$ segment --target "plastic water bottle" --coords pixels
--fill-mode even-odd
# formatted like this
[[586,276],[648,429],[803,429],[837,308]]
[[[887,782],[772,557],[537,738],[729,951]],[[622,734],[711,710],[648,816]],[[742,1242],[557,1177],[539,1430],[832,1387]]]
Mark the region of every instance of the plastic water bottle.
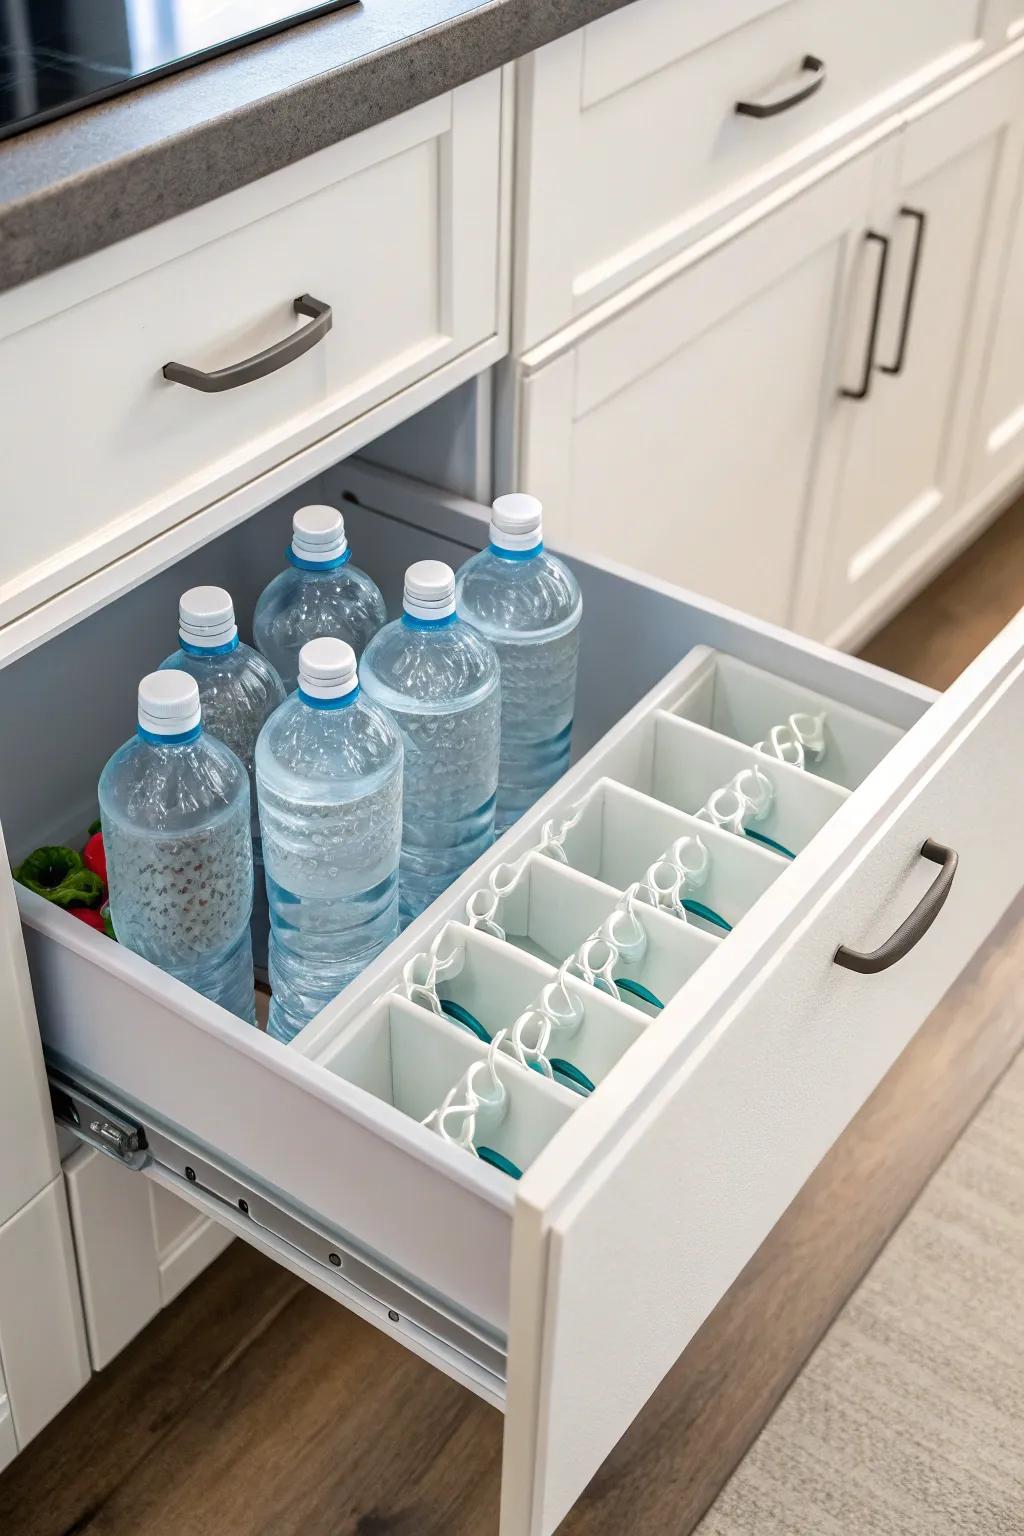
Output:
[[566,565],[543,549],[541,503],[531,495],[515,494],[500,497],[493,503],[489,547],[469,559],[459,570],[456,594],[458,615],[495,646],[501,669],[501,749],[495,830],[499,835],[516,820],[566,771],[569,763],[576,683],[582,601],[577,581]]
[[269,930],[269,919],[253,770],[253,758],[257,737],[266,719],[285,698],[285,690],[275,668],[261,654],[239,640],[230,593],[219,587],[196,587],[183,594],[179,604],[180,649],[161,664],[161,670],[174,668],[192,675],[198,684],[204,729],[232,749],[246,767],[250,779],[254,866],[254,889],[252,927],[253,958],[257,970],[266,973]]
[[401,836],[403,750],[399,733],[387,715],[361,695],[354,652],[349,644],[331,637],[308,642],[299,653],[299,690],[275,711],[261,732],[256,749],[256,777],[271,918],[269,978],[273,992],[267,1032],[279,1040],[288,1041],[396,937],[398,932],[398,871]]
[[498,661],[492,645],[455,617],[454,575],[450,567],[434,560],[413,564],[406,573],[403,617],[385,626],[368,645],[360,670],[366,693],[390,712],[400,728],[405,749],[405,780],[400,885],[400,913],[404,928],[493,843],[500,726],[500,691]]
[[98,792],[106,858],[112,920],[120,942],[248,1023],[254,1023],[254,988],[250,930],[253,878],[249,780],[244,766],[228,747],[202,730],[199,692],[195,678],[177,670],[162,670],[143,677],[138,690],[138,733],[115,752],[100,775]]
[[358,660],[370,639],[386,621],[386,609],[381,593],[371,578],[352,564],[342,514],[330,506],[308,506],[294,513],[292,541],[287,553],[290,567],[276,576],[261,593],[254,611],[253,630],[256,646],[275,666],[288,693],[297,687],[299,654],[305,642],[323,636],[342,638],[352,646]]

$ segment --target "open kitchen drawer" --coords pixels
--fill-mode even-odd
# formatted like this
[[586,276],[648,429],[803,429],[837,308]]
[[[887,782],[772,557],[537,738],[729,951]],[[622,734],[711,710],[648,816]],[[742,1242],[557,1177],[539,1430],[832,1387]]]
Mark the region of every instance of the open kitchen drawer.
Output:
[[[574,769],[553,791],[289,1047],[279,1045],[27,892],[18,892],[41,1029],[62,1112],[84,1135],[177,1192],[506,1411],[501,1536],[545,1536],[554,1529],[679,1353],[1024,883],[1019,767],[1024,729],[1024,618],[1009,626],[944,697],[627,569],[573,559],[585,599]],[[132,727],[135,680],[171,648],[177,593],[198,579],[228,584],[242,616],[279,561],[294,500],[274,505],[0,672],[0,698],[11,737],[0,805],[11,854],[79,832],[92,814],[98,768]],[[424,1004],[414,985],[433,941],[459,961],[436,991],[507,1024],[553,974],[553,964],[680,835],[706,845],[713,869],[702,896],[733,930],[639,906],[664,1007],[657,1013],[573,981],[586,1012],[578,1059],[598,1085],[589,1099],[501,1057],[511,1108],[496,1149],[524,1169],[518,1182],[417,1123],[487,1047]],[[311,500],[343,496],[355,558],[380,580],[393,612],[405,564],[431,554],[457,564],[487,536],[483,509],[398,477],[344,464],[320,482]],[[774,785],[770,837],[796,858],[694,818],[711,787],[754,765]],[[750,749],[797,708],[813,712],[823,698],[836,781]],[[867,974],[835,962],[840,946],[871,952],[899,928],[902,957],[890,968]],[[544,842],[509,895],[505,867]],[[466,907],[492,916],[471,928]]]

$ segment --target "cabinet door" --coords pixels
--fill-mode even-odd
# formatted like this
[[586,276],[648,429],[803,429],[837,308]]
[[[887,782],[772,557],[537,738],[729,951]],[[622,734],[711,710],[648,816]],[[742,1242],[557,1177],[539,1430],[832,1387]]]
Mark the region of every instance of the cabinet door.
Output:
[[844,440],[840,489],[826,516],[814,523],[806,552],[797,626],[837,643],[851,645],[871,630],[944,551],[956,533],[963,415],[972,408],[964,388],[964,369],[981,316],[978,303],[989,245],[1005,233],[1003,220],[995,215],[1005,201],[1006,179],[1013,165],[1016,124],[1024,77],[1019,56],[909,116],[901,137],[898,177],[868,235],[889,257],[871,276],[872,291],[880,296],[879,325],[872,353],[869,324],[859,338],[851,337],[850,377],[859,371],[865,346],[871,362],[863,395],[834,399],[832,431]]
[[1024,249],[1024,177],[1018,154],[1018,174],[1014,190],[1015,198],[1006,238],[1001,244],[999,289],[986,342],[985,368],[971,429],[962,500],[969,508],[990,507],[1024,471]]
[[[53,1126],[28,973],[18,931],[16,903],[9,882],[0,882],[0,995],[3,999],[0,1021],[0,1226],[11,1217],[55,1177],[59,1170]],[[8,865],[7,849],[0,831],[0,868]]]
[[550,536],[742,607],[755,615],[782,622],[790,613],[797,555],[818,466],[820,427],[833,393],[836,326],[869,205],[873,174],[881,151],[853,159],[756,222],[681,259],[675,274],[588,331],[568,349],[538,348],[524,359],[520,399],[519,454],[512,478],[546,502]]

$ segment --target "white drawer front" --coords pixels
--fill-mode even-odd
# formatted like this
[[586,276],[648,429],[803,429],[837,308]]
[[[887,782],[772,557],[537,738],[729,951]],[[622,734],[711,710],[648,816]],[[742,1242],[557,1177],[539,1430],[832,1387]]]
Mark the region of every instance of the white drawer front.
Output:
[[[1024,833],[1019,810],[1019,755],[1024,742],[1024,621],[1021,617],[1002,634],[832,820],[804,864],[796,864],[759,905],[732,952],[723,945],[677,1001],[677,1026],[650,1033],[622,1063],[615,1111],[603,1127],[577,1116],[526,1177],[517,1211],[506,1447],[505,1506],[509,1533],[552,1532],[664,1375],[1024,883]],[[888,971],[862,976],[833,963],[840,944],[871,951],[886,939],[924,896],[938,871],[919,854],[929,837],[955,849],[961,857],[947,902],[924,937]]]
[[[517,336],[520,347],[531,346],[626,282],[648,270],[733,205],[744,202],[965,60],[982,44],[980,0],[907,0],[896,6],[888,0],[793,0],[787,4],[738,0],[722,6],[685,7],[674,0],[640,0],[539,51],[525,64],[520,107],[525,115],[519,198],[526,249]],[[796,97],[792,107],[762,118],[736,112],[738,101],[761,107]]]
[[[0,299],[0,365],[5,379],[0,488],[7,516],[0,569],[0,620],[6,621],[154,536],[405,388],[497,331],[500,75],[486,76],[203,208]],[[204,393],[163,377],[163,365],[173,361],[208,372],[223,369],[293,336],[315,323],[295,313],[294,299],[307,294],[332,307],[333,327],[316,345],[267,376],[220,393]]]
[[[22,905],[41,1028],[55,1062],[152,1130],[153,1175],[506,1410],[506,1473],[501,1536],[548,1536],[702,1319],[1024,880],[1015,802],[1024,621],[1000,639],[944,700],[844,657],[636,573],[577,559],[586,615],[576,724],[579,745],[599,745],[502,843],[503,860],[537,846],[541,823],[593,792],[560,866],[544,864],[502,916],[523,945],[457,926],[488,873],[482,860],[286,1049],[27,894]],[[440,932],[462,934],[460,1000],[503,1028],[556,963],[543,942],[564,951],[665,843],[701,831],[715,867],[703,893],[736,927],[724,940],[695,925],[675,955],[661,913],[647,924],[657,983],[670,1001],[655,1017],[587,988],[578,1062],[600,1085],[586,1101],[511,1062],[501,1070],[513,1104],[495,1150],[525,1168],[517,1184],[418,1124],[483,1045],[415,1003],[389,1000],[404,964]],[[673,768],[677,740],[704,764],[759,763],[775,784],[778,821],[762,823],[772,835],[797,841],[802,775],[756,755],[766,705],[742,682],[753,666],[786,682],[779,701],[820,693],[840,706],[834,726],[863,754],[854,787],[837,789],[808,776],[806,806],[828,819],[792,861],[693,817],[707,786]],[[407,558],[428,553],[455,561],[487,536],[481,508],[386,475],[343,465],[331,491],[351,491],[351,541],[391,596]],[[963,860],[948,904],[931,932],[893,971],[857,977],[830,964],[838,942],[866,947],[902,918],[928,882],[914,855],[926,835],[956,846]],[[110,611],[78,630],[79,663],[64,645],[58,672],[45,648],[0,674],[0,707],[13,711],[40,667],[72,695]],[[278,558],[279,526],[269,511],[221,541],[228,561],[244,549],[254,569]],[[10,821],[39,803],[14,780],[0,806]],[[108,686],[121,689],[135,658],[112,654]],[[149,603],[163,604],[177,579],[173,569],[150,584]],[[90,740],[76,766],[83,774],[112,744]],[[748,670],[719,668],[707,647],[735,656]],[[72,805],[73,785],[63,777],[53,795]],[[26,747],[27,777],[40,770]]]

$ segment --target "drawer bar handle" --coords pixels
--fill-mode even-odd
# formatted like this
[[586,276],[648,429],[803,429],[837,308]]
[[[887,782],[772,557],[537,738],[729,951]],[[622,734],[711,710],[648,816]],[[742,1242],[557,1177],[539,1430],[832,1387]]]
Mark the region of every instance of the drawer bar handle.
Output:
[[741,100],[735,103],[735,113],[759,119],[771,118],[797,106],[815,94],[825,83],[827,74],[825,61],[807,53],[801,62],[800,75],[808,74],[813,78],[787,96],[759,101]]
[[867,230],[864,240],[878,244],[880,251],[872,312],[861,380],[856,388],[842,387],[839,392],[842,397],[854,400],[862,400],[868,397],[875,363],[875,356],[884,292],[890,242],[888,237],[873,230]]
[[322,341],[332,327],[333,315],[331,305],[305,294],[293,300],[296,314],[308,316],[313,322],[255,355],[209,373],[177,362],[169,362],[162,369],[163,376],[169,380],[203,392],[212,393],[236,388],[271,374],[298,358]]
[[940,866],[940,873],[907,918],[885,942],[872,952],[860,952],[841,945],[833,956],[836,964],[862,974],[874,974],[890,967],[907,954],[920,940],[932,925],[948,896],[958,867],[958,853],[928,838],[920,850],[921,856]]
[[915,240],[910,266],[896,358],[892,364],[879,365],[879,372],[896,376],[902,373],[905,363],[911,320],[917,285],[928,215],[922,210],[904,206],[900,210],[900,216],[916,221]]

